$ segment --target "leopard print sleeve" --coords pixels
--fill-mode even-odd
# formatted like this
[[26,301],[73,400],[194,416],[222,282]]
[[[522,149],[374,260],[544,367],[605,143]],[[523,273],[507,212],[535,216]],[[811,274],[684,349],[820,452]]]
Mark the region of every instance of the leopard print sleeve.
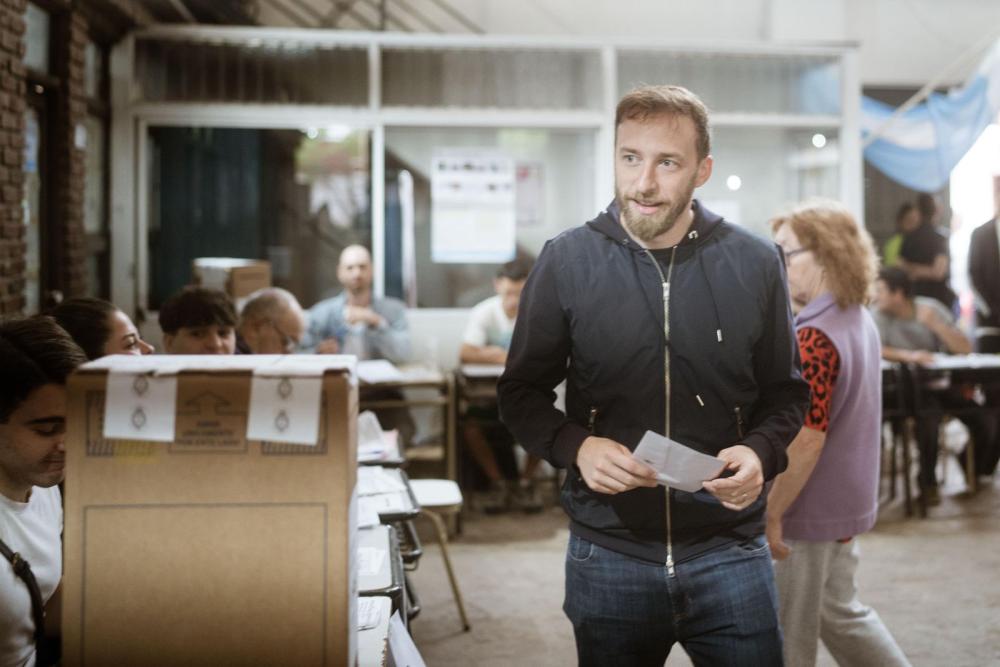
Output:
[[840,371],[839,356],[835,347],[827,336],[817,328],[805,327],[797,331],[797,338],[802,361],[803,377],[811,386],[811,403],[803,426],[826,433],[829,426],[829,418],[832,395]]

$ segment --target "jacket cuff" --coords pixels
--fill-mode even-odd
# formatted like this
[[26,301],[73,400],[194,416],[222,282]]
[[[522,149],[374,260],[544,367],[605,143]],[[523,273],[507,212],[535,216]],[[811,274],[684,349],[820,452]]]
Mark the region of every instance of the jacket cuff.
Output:
[[575,465],[578,451],[585,439],[591,435],[589,431],[575,422],[568,421],[557,431],[552,452],[553,462],[559,467],[568,469]]
[[784,470],[787,465],[787,457],[778,455],[770,441],[764,434],[752,432],[742,439],[741,443],[753,450],[757,455],[761,463],[764,482],[769,481],[775,477]]

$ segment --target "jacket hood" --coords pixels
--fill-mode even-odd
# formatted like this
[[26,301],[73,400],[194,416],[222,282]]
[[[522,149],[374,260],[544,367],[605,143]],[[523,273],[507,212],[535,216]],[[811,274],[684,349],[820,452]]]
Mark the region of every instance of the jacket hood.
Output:
[[[587,223],[588,227],[605,235],[617,243],[630,247],[635,250],[642,250],[642,247],[631,238],[620,223],[620,209],[617,201],[613,200],[597,217]],[[705,208],[697,199],[692,199],[692,206],[694,217],[691,227],[679,246],[691,245],[700,245],[708,240],[719,224],[723,221],[722,217]]]

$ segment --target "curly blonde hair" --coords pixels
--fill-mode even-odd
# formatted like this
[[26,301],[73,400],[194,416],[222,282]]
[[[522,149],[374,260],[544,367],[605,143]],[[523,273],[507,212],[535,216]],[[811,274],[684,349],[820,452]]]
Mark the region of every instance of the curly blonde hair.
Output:
[[776,217],[769,222],[774,233],[785,225],[789,225],[803,247],[808,248],[821,268],[825,271],[827,283],[839,306],[862,305],[868,301],[870,288],[877,276],[879,263],[871,236],[865,229],[860,227],[849,211],[841,203],[831,200],[818,199],[804,202],[787,213]]

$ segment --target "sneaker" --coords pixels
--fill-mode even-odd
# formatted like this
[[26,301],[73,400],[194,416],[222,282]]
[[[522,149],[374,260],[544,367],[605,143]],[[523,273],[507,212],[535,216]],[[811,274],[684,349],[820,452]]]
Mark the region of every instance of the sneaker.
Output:
[[481,511],[487,514],[494,514],[507,511],[510,499],[507,487],[504,481],[496,481],[491,482],[489,490],[478,493],[478,506]]
[[533,481],[521,480],[515,487],[512,496],[512,504],[515,509],[529,513],[537,513],[543,510],[544,504],[537,486]]

